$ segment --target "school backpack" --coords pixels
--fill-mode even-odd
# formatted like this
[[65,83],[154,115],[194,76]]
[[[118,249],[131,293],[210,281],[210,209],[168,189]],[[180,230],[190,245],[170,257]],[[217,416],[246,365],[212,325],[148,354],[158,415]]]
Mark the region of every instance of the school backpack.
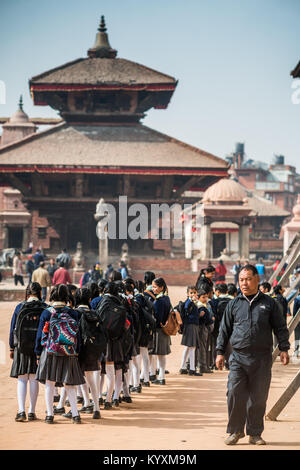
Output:
[[141,330],[141,334],[140,345],[144,345],[146,346],[151,340],[156,329],[156,321],[152,313],[152,308],[150,311],[147,304],[146,301],[144,305],[139,305],[140,317]]
[[79,329],[79,323],[74,319],[71,316],[67,311],[68,307],[65,308],[62,312],[58,312],[52,307],[49,308],[51,315],[49,324],[44,327],[41,344],[46,347],[47,353],[56,355],[57,356],[71,356],[77,355],[76,349],[77,345],[77,337]]
[[113,340],[119,339],[122,335],[124,331],[125,325],[127,318],[127,312],[125,307],[121,304],[113,303],[106,300],[105,296],[104,296],[97,308],[103,327],[108,339]]
[[165,334],[169,336],[175,336],[178,332],[180,329],[182,324],[182,320],[179,312],[175,311],[171,306],[170,310],[167,321],[166,321],[165,325],[162,326],[162,329]]
[[88,354],[92,354],[100,358],[101,354],[106,352],[107,343],[107,339],[100,318],[99,314],[94,310],[90,310],[78,309],[81,313],[80,324],[81,339],[82,339],[84,351]]
[[19,312],[18,313],[14,330],[14,346],[18,348],[19,352],[26,355],[34,355],[35,342],[39,324],[41,314],[46,309],[46,305],[40,301],[32,301],[30,302],[24,302]]

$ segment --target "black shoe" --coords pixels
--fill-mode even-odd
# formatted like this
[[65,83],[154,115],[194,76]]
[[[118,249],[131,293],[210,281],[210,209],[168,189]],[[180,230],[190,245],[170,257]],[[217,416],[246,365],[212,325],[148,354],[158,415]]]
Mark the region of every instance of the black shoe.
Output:
[[15,421],[19,422],[23,422],[26,421],[26,413],[24,412],[20,412],[22,413],[17,413],[16,418],[15,416]]
[[67,413],[62,414],[63,417],[70,419],[72,419],[72,414],[71,410]]
[[158,378],[154,383],[153,381],[154,384],[159,385],[166,385],[165,379],[159,380]]
[[134,387],[131,389],[131,393],[141,393],[142,391],[140,386],[136,387]]
[[82,404],[84,401],[83,397],[79,396],[77,396],[77,404]]
[[55,406],[53,407],[54,415],[61,415],[65,413],[65,409],[64,407],[60,408],[58,408]]
[[112,404],[113,406],[118,407],[119,407],[119,399],[113,399]]
[[165,370],[165,374],[169,374],[169,371],[167,370]]
[[143,382],[142,386],[146,387],[150,387],[150,382]]
[[128,403],[132,403],[132,401],[131,397],[125,397],[127,396],[123,397],[123,402]]
[[144,379],[140,379],[140,383],[143,384],[144,383]]
[[99,399],[99,405],[103,405],[104,404],[104,400],[101,396]]
[[156,380],[156,375],[150,375],[149,378],[152,383]]
[[201,374],[206,373],[213,373],[213,371],[207,368],[202,367],[201,369],[200,367],[200,373],[203,373]]
[[183,375],[187,375],[188,374],[188,370],[186,369],[180,369],[179,372],[179,374]]
[[75,424],[81,424],[81,420],[80,415],[76,415],[78,416],[72,417],[72,423]]
[[68,399],[65,401],[65,406],[66,406],[70,407],[70,403]]
[[46,416],[45,419],[45,423],[49,424],[53,424],[54,422],[54,416]]
[[112,403],[110,402],[105,402],[104,405],[104,410],[108,410],[112,409]]
[[194,370],[189,370],[188,375],[191,376],[202,376],[203,374],[199,372],[197,372]]
[[92,418],[95,419],[100,419],[101,418],[100,411],[94,411],[93,416]]
[[35,413],[28,413],[28,421],[33,421],[37,420],[37,417]]
[[77,411],[87,414],[92,414],[93,412],[93,405],[88,405],[90,406],[84,407],[84,406]]
[[59,402],[60,400],[60,396],[59,395],[55,395],[53,401],[55,403]]

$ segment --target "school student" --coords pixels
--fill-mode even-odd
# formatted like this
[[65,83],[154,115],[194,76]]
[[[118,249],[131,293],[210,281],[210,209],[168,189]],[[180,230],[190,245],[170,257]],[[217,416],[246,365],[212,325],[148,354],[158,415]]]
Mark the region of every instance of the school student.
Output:
[[155,330],[155,323],[153,305],[151,301],[147,301],[144,294],[145,286],[143,281],[136,281],[136,292],[135,299],[139,307],[139,313],[141,324],[141,335],[139,343],[140,352],[142,367],[141,366],[140,383],[146,387],[150,387],[150,370],[149,347],[151,342],[153,342],[153,337]]
[[211,317],[209,311],[207,307],[208,297],[207,289],[200,289],[197,291],[198,295],[198,299],[196,304],[199,310],[199,341],[200,343],[199,348],[196,348],[196,365],[199,365],[200,373],[207,373],[211,372],[207,367],[207,345],[208,331],[206,327],[212,323]]
[[[12,317],[9,337],[10,353],[10,357],[13,361],[10,374],[10,377],[17,378],[18,382],[17,386],[18,412],[15,419],[18,422],[26,421],[25,405],[28,385],[29,384],[30,401],[28,413],[28,421],[32,421],[37,420],[35,410],[39,389],[39,384],[35,378],[37,367],[37,359],[34,351],[35,341],[38,326],[39,318],[43,311],[48,306],[41,300],[41,293],[42,289],[39,283],[35,282],[27,287],[25,301],[17,305],[15,309]],[[26,332],[33,332],[28,336]]]
[[[153,304],[156,298],[152,285],[153,280],[156,278],[155,273],[151,271],[146,271],[144,274],[144,296],[146,301]],[[150,382],[154,383],[157,378],[156,374],[157,358],[153,352],[154,344],[154,334],[152,339],[149,343],[148,349],[149,357],[149,378]]]
[[166,322],[170,313],[171,305],[170,299],[167,293],[167,286],[165,280],[162,278],[155,278],[152,283],[153,293],[157,296],[153,304],[154,310],[154,314],[156,321],[156,330],[154,340],[154,346],[153,353],[157,356],[159,371],[159,377],[152,383],[159,385],[165,385],[166,356],[171,353],[170,344],[170,337],[164,333],[162,327]]
[[[183,323],[183,334],[181,343],[184,347],[181,366],[179,373],[182,374],[188,374],[192,376],[202,376],[202,373],[196,372],[195,361],[195,356],[196,348],[199,348],[200,344],[199,335],[199,322],[200,314],[196,303],[198,300],[196,288],[190,285],[187,289],[188,297],[184,304],[181,314],[181,316]],[[189,372],[187,369],[187,359],[189,359]]]
[[[80,351],[79,358],[79,363],[84,374],[86,383],[81,386],[84,399],[83,407],[78,411],[85,413],[93,413],[93,419],[100,419],[98,377],[94,372],[99,371],[102,351],[100,353],[97,341],[101,340],[100,318],[96,311],[90,308],[91,291],[87,288],[81,288],[76,290],[74,297],[75,301],[75,309],[78,313],[80,320],[80,327],[81,337],[83,340]],[[93,401],[93,406],[90,405],[89,392],[90,388]],[[92,339],[88,337],[89,334],[93,335],[94,342],[88,341]],[[96,321],[92,321],[94,317]],[[106,339],[102,344],[106,343]]]
[[[65,387],[71,407],[72,418],[72,422],[79,425],[81,421],[77,406],[76,393],[76,386],[86,383],[78,361],[78,356],[80,345],[79,322],[78,313],[66,305],[69,299],[69,293],[66,285],[60,284],[52,289],[50,295],[50,302],[52,302],[52,306],[44,311],[41,316],[36,341],[35,352],[39,361],[36,375],[36,379],[40,382],[45,384],[45,396],[47,412],[45,422],[51,425],[54,421],[53,398],[56,384]],[[57,338],[68,337],[68,342],[63,342]],[[68,336],[65,334],[68,330]]]

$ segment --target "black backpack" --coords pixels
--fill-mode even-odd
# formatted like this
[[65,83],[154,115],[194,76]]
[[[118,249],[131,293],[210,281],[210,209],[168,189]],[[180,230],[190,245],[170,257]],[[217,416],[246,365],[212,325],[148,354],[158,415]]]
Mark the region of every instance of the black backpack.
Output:
[[124,332],[125,328],[125,324],[127,317],[127,312],[125,307],[121,304],[114,302],[113,303],[111,299],[107,300],[104,296],[98,305],[97,310],[100,316],[104,330],[107,336],[111,340],[121,339],[120,338]]
[[151,310],[150,312],[146,305],[144,306],[139,305],[140,317],[141,331],[140,346],[144,347],[148,346],[148,344],[151,340],[155,331],[156,331],[156,321],[153,315]]
[[106,352],[107,343],[107,339],[99,314],[94,310],[89,311],[84,309],[77,309],[81,313],[80,324],[80,328],[81,336],[83,344],[84,351],[88,354],[92,354],[100,358],[101,354]]
[[17,316],[16,322],[14,330],[14,346],[17,347],[19,352],[26,355],[34,355],[36,337],[39,325],[40,317],[42,313],[47,307],[43,302],[39,301],[32,301],[30,302],[24,302]]

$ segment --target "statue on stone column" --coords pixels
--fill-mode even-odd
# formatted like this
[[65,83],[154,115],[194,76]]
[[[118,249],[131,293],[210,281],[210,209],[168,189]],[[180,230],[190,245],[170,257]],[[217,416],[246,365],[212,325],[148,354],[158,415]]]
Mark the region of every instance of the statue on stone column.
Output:
[[75,254],[73,258],[75,264],[74,269],[78,271],[84,269],[84,264],[85,258],[83,254],[82,245],[82,243],[81,242],[77,242],[76,250]]
[[96,207],[96,212],[94,215],[95,220],[97,221],[96,232],[97,237],[99,241],[99,262],[104,266],[106,266],[108,261],[108,217],[105,208],[106,204],[103,198],[100,199]]

